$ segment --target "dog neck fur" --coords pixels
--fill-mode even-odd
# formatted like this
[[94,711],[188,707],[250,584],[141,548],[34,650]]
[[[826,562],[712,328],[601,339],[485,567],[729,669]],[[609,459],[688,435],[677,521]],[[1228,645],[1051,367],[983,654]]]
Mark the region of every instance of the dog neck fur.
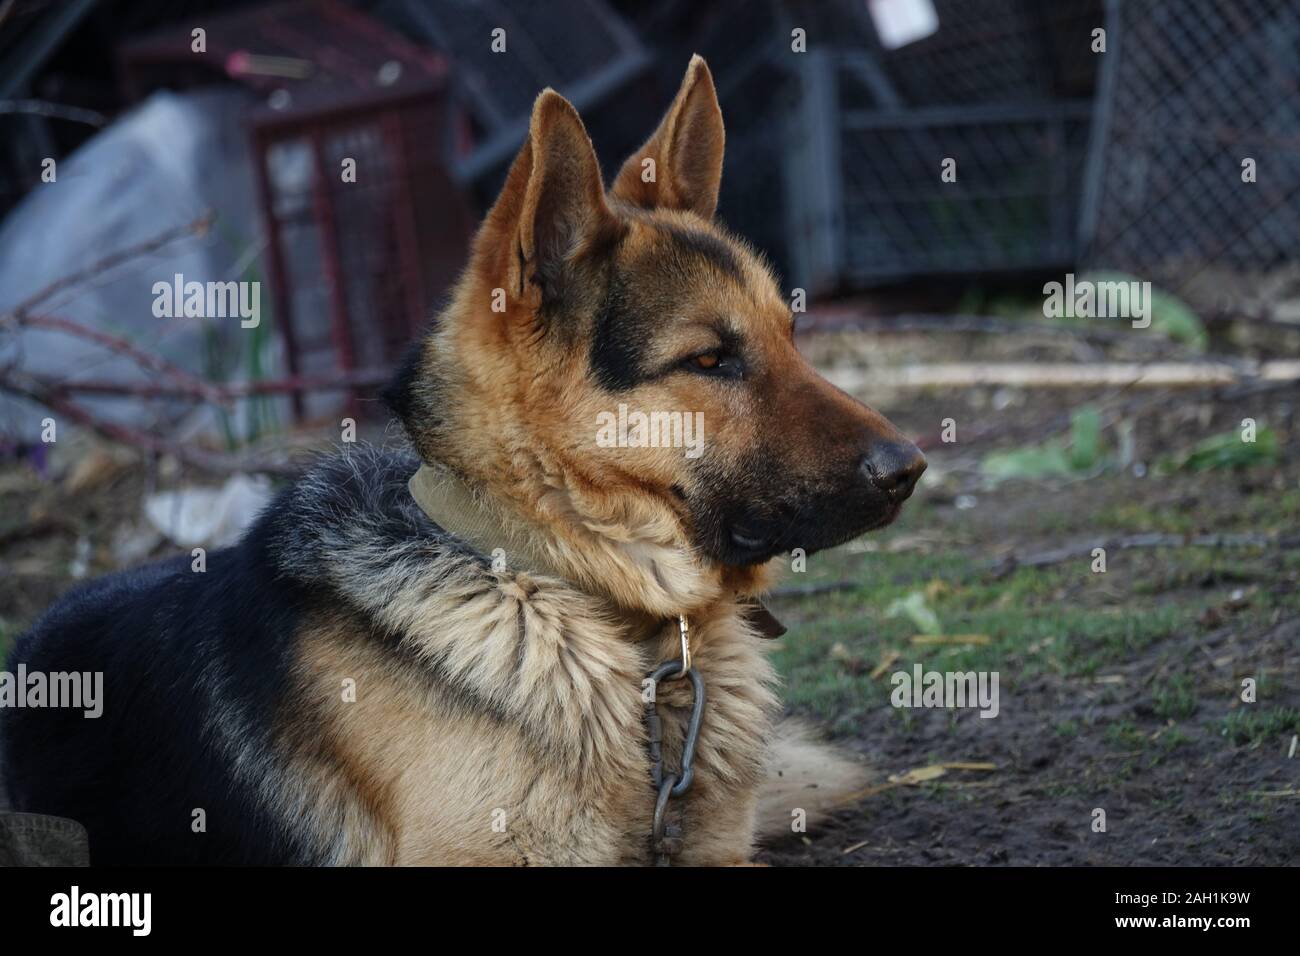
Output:
[[[495,454],[479,453],[474,462],[439,460],[422,452],[424,475],[463,488],[462,494],[472,498],[480,513],[491,517],[473,543],[490,557],[493,547],[501,547],[508,557],[569,581],[588,593],[606,598],[626,609],[663,617],[695,613],[727,596],[752,593],[723,568],[712,566],[698,557],[686,541],[683,528],[672,510],[639,500],[621,500],[524,435],[517,446]],[[502,424],[481,426],[499,436],[519,432],[503,429]]]

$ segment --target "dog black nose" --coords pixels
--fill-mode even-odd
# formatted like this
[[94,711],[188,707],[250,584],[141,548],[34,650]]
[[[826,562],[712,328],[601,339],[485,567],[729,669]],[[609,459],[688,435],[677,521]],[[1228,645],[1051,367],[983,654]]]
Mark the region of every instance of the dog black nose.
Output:
[[928,464],[920,449],[910,442],[881,441],[873,444],[862,460],[860,466],[861,473],[894,500],[900,502],[908,498]]

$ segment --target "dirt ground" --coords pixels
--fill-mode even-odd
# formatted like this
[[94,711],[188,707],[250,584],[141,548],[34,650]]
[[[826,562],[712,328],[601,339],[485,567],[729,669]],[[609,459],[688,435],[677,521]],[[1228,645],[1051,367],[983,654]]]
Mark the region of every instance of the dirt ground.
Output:
[[[865,397],[925,444],[932,467],[897,525],[877,536],[809,559],[806,571],[788,575],[770,605],[791,629],[775,650],[791,711],[813,718],[872,770],[874,785],[820,829],[793,835],[763,850],[760,858],[776,865],[863,865],[1292,864],[1300,852],[1300,604],[1300,419],[1300,389],[1109,391],[978,389],[870,394]],[[27,462],[0,467],[0,651],[74,580],[176,550],[150,531],[141,514],[141,494],[199,479],[165,460],[145,466],[129,453],[72,440],[40,476]],[[1063,358],[1065,347],[913,334],[865,338],[849,334],[808,340],[804,349],[825,365],[845,361],[888,364],[961,358]],[[889,677],[917,663],[938,670],[999,672],[1000,714],[985,720],[971,710],[894,708]],[[983,468],[988,455],[1070,439],[1071,415],[1090,408],[1100,415],[1101,456],[1072,474],[993,481]],[[1206,437],[1233,433],[1248,417],[1275,436],[1277,453],[1263,460],[1196,469],[1181,460]],[[919,602],[937,621],[927,634],[897,603]],[[1096,573],[1090,546],[1105,543],[1107,570]],[[956,422],[957,442],[941,440],[944,419]],[[1256,683],[1255,702],[1241,700],[1246,678]],[[1105,812],[1105,833],[1094,830],[1098,809]],[[1128,547],[1136,535],[1167,535]]]
[[[875,397],[876,404],[913,435],[936,436],[943,418],[956,420],[958,442],[930,444],[931,473],[899,522],[879,537],[809,562],[796,591],[772,604],[791,629],[779,653],[792,709],[821,720],[872,769],[875,785],[822,829],[785,838],[760,856],[775,865],[1294,865],[1300,857],[1300,461],[1296,442],[1300,388],[1264,390],[1081,391],[984,389]],[[979,468],[985,455],[1044,438],[1083,407],[1103,410],[1105,447],[1127,458],[1076,476],[990,484]],[[891,707],[889,676],[919,662],[928,670],[996,670],[1000,673],[1001,712],[987,720],[970,711]],[[1235,434],[1246,417],[1275,430],[1279,454],[1267,463],[1201,470],[1157,468],[1214,434]],[[884,613],[894,600],[919,591],[955,640],[949,646],[915,643],[916,624]],[[1155,533],[1164,546],[1121,549],[1115,543]],[[1054,552],[1072,556],[1029,568],[1013,562]],[[1091,544],[1107,544],[1107,570],[1094,572]],[[912,783],[907,773],[945,764],[942,775]],[[1255,703],[1241,700],[1246,678],[1258,682]],[[1105,833],[1093,829],[1097,809],[1105,811]],[[970,633],[988,643],[962,643]]]
[[[861,754],[880,782],[918,766],[954,761],[993,764],[992,772],[950,772],[930,783],[882,788],[807,836],[792,836],[768,848],[759,858],[776,865],[1294,865],[1300,852],[1299,769],[1288,755],[1289,739],[1298,729],[1293,716],[1275,733],[1254,738],[1225,735],[1223,715],[1232,712],[1235,674],[1272,666],[1281,679],[1273,694],[1295,705],[1299,689],[1295,679],[1300,620],[1293,616],[1274,625],[1184,629],[1107,668],[1103,678],[1042,674],[1015,681],[1005,671],[1001,714],[989,722],[967,712],[954,719],[945,711],[921,711],[906,724],[883,706],[864,714],[845,743]],[[1186,716],[1174,721],[1153,705],[1152,683],[1167,673],[1193,673]],[[1094,808],[1106,810],[1106,833],[1092,831]]]

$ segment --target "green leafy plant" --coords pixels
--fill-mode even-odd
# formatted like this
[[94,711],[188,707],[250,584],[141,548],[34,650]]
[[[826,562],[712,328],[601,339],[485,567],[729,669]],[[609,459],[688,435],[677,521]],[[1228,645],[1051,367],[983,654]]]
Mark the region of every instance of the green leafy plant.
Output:
[[1259,428],[1253,442],[1244,441],[1239,431],[1235,430],[1205,439],[1183,454],[1164,458],[1158,468],[1165,473],[1178,470],[1197,471],[1232,469],[1240,469],[1277,463],[1279,455],[1279,447],[1276,433],[1270,428]]
[[942,631],[938,615],[929,607],[924,591],[917,590],[909,593],[905,598],[894,599],[885,610],[885,618],[905,617],[923,634],[937,634]]
[[1057,440],[1011,450],[991,453],[984,458],[981,468],[985,476],[995,482],[1015,478],[1038,479],[1090,473],[1108,464],[1103,446],[1101,414],[1094,408],[1089,406],[1076,410],[1071,417],[1071,435],[1068,443]]
[[[1201,319],[1187,304],[1172,294],[1152,285],[1149,304],[1151,320],[1150,331],[1186,345],[1198,352],[1203,352],[1208,344],[1208,335]],[[1083,278],[1098,284],[1109,283],[1129,284],[1142,282],[1136,276],[1118,272],[1087,273]]]
[[1249,709],[1239,710],[1229,714],[1222,720],[1221,733],[1234,743],[1258,745],[1271,738],[1288,734],[1300,734],[1300,710],[1287,707],[1276,707],[1262,710]]

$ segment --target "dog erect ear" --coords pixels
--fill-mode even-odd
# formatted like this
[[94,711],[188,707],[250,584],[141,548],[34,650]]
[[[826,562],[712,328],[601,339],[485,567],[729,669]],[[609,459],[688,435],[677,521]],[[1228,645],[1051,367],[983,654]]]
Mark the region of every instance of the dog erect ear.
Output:
[[532,113],[528,137],[514,161],[500,195],[487,217],[475,244],[475,255],[481,264],[503,279],[508,295],[524,300],[533,296],[535,286],[543,298],[556,294],[566,261],[615,232],[617,221],[607,205],[601,173],[592,144],[573,105],[549,87],[536,98]]
[[723,122],[711,73],[703,58],[696,54],[691,60],[680,90],[658,128],[646,143],[624,163],[611,191],[614,196],[645,208],[665,208],[689,210],[710,219],[716,210],[723,160],[725,137]]

